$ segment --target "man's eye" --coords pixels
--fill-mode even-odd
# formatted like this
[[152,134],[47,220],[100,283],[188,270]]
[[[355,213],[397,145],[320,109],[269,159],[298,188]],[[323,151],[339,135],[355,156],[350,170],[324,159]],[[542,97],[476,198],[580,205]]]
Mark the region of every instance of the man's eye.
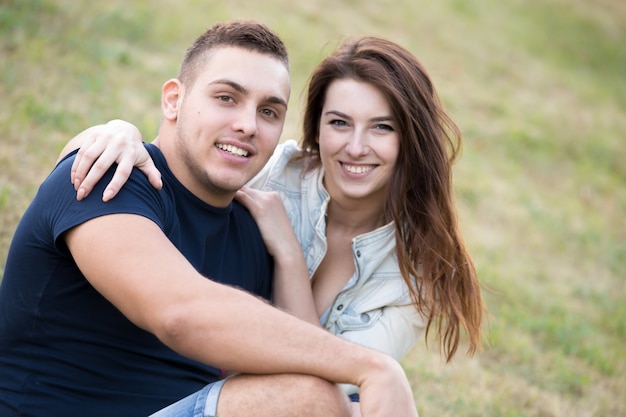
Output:
[[276,118],[278,117],[278,113],[271,109],[263,109],[262,108],[261,113],[269,117]]
[[224,95],[220,96],[218,96],[217,99],[221,101],[226,103],[230,103],[234,101],[232,97]]

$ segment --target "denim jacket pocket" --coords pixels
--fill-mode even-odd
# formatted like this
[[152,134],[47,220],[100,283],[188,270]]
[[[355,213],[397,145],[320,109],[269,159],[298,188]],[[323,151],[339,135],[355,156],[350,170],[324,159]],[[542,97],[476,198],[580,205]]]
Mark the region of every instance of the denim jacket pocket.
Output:
[[373,326],[380,318],[382,314],[382,310],[379,309],[366,312],[359,312],[349,309],[347,309],[337,320],[335,324],[339,334],[348,331],[355,331],[367,329]]

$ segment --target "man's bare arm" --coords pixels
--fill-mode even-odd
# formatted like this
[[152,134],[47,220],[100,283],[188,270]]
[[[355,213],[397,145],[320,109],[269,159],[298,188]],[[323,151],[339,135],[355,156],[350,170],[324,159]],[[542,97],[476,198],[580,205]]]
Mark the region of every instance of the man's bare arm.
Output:
[[172,349],[190,358],[222,368],[240,372],[257,374],[292,373],[313,375],[332,381],[361,386],[361,408],[364,417],[417,416],[410,388],[400,365],[387,356],[342,340],[320,328],[313,326],[275,308],[247,293],[206,279],[194,269],[151,220],[137,215],[117,214],[94,218],[66,233],[66,241],[80,269],[95,288],[138,326],[151,332]]

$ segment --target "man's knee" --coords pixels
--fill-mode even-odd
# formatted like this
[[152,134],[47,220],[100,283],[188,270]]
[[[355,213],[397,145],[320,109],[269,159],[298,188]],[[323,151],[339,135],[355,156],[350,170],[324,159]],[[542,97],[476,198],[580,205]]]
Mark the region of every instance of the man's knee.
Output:
[[246,415],[281,417],[295,416],[302,417],[351,417],[351,410],[349,401],[347,397],[338,386],[325,380],[312,376],[290,375],[273,375],[267,376],[241,375],[230,379],[225,385],[218,403],[218,417],[226,417]]
[[293,383],[299,385],[297,395],[302,399],[301,404],[302,409],[311,411],[310,417],[317,416],[351,416],[350,405],[348,398],[336,384],[330,382],[316,377],[304,376],[296,376],[299,378]]

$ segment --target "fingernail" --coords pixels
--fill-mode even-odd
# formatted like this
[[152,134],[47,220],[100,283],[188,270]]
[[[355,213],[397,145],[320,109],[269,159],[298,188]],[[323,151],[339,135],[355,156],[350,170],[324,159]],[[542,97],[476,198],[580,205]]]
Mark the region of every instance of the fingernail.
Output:
[[77,200],[79,201],[81,200],[85,197],[86,193],[84,188],[80,188],[77,192]]
[[107,189],[107,190],[104,191],[102,199],[105,202],[109,201],[111,198],[113,193],[112,191]]

